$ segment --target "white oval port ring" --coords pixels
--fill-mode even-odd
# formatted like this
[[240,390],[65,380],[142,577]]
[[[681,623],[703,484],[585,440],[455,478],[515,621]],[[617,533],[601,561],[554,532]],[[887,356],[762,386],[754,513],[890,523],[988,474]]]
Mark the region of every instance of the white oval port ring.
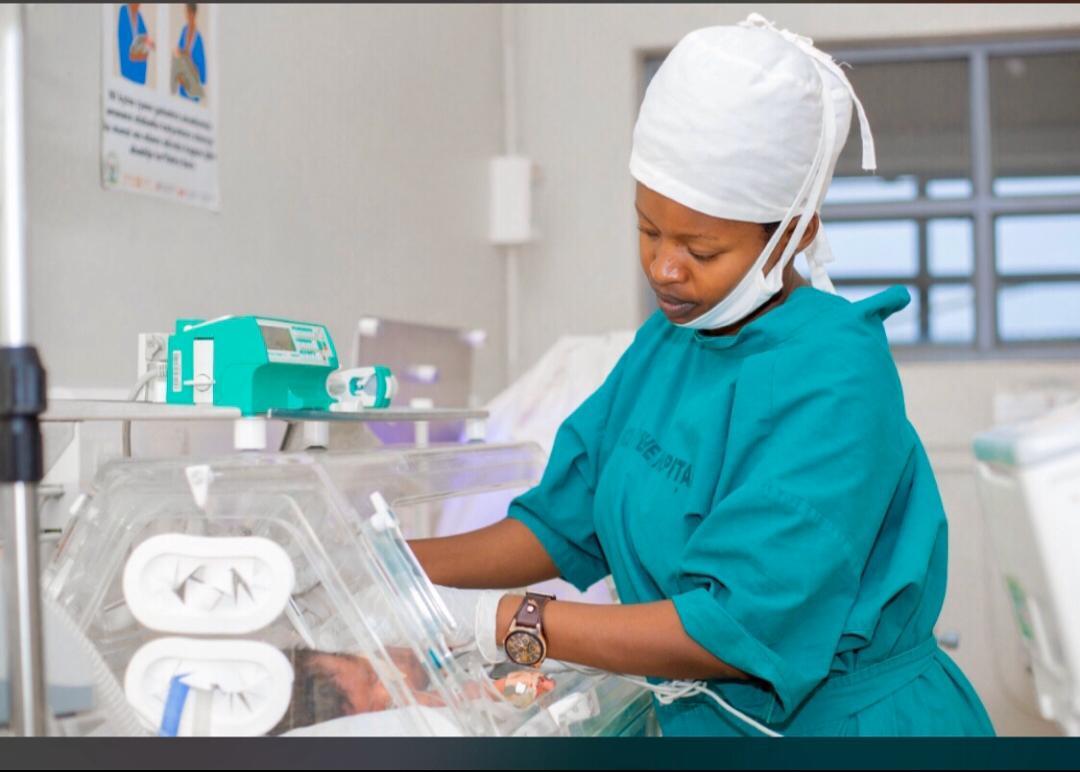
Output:
[[287,658],[274,646],[261,641],[167,637],[153,640],[139,648],[129,662],[124,679],[125,696],[144,722],[162,736],[262,736],[277,724],[285,714],[291,701],[294,671]]
[[141,624],[156,631],[179,633],[232,635],[248,633],[265,627],[280,615],[288,602],[295,583],[295,568],[283,548],[264,537],[210,537],[179,534],[162,534],[150,538],[138,545],[127,560],[123,575],[123,594],[132,613]]

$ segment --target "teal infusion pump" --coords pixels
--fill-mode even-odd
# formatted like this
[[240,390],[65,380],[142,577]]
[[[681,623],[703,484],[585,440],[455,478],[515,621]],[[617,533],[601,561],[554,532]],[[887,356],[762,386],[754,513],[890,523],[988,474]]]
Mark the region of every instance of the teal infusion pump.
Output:
[[261,316],[226,316],[211,320],[177,319],[174,333],[169,336],[166,378],[166,402],[170,404],[203,404],[238,408],[245,417],[264,414],[271,410],[328,410],[342,412],[389,407],[398,385],[389,368],[381,365],[340,369],[338,356],[327,326]]
[[175,332],[169,336],[166,382],[166,401],[171,404],[202,404],[237,407],[246,416],[262,414],[270,410],[330,409],[336,401],[328,389],[328,379],[339,369],[339,360],[329,330],[323,325],[256,316],[229,316],[211,320],[183,319],[176,321]]

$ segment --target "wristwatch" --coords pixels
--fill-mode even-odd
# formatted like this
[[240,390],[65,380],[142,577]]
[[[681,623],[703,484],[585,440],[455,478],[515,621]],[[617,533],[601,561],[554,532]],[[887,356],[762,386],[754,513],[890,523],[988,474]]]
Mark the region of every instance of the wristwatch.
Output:
[[535,667],[539,667],[546,657],[547,651],[547,643],[542,631],[542,612],[546,603],[555,599],[555,596],[527,592],[521,605],[513,618],[503,643],[508,659],[516,664]]

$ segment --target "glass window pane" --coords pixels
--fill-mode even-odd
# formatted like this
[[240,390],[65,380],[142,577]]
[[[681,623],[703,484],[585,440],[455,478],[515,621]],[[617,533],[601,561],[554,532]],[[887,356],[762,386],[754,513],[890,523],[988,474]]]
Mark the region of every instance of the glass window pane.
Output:
[[1080,176],[1044,176],[1040,177],[1002,177],[993,181],[993,194],[999,196],[1050,195],[1073,195],[1080,194]]
[[910,201],[918,198],[918,186],[915,177],[905,176],[890,180],[875,176],[847,177],[833,179],[824,201],[825,204],[876,202],[891,201]]
[[934,343],[969,343],[974,340],[975,326],[974,287],[968,284],[960,285],[938,285],[930,287],[929,296],[930,311],[929,318],[929,340]]
[[973,182],[969,179],[936,179],[927,182],[926,191],[927,198],[935,200],[971,198],[973,191]]
[[830,222],[824,225],[827,239],[836,259],[826,267],[832,277],[905,277],[917,275],[918,267],[918,225],[912,220],[883,220],[879,221],[852,221]]
[[1019,215],[998,217],[995,222],[995,239],[998,271],[1005,274],[1080,273],[1080,214],[1052,214],[1048,215]]
[[1072,282],[1033,282],[1002,287],[998,293],[998,324],[1000,337],[1006,341],[1073,338],[1080,338],[1080,281]]
[[1001,180],[1002,185],[994,184],[997,195],[1020,195],[1043,194],[1073,183],[1059,179],[1080,176],[1080,98],[1080,51],[1051,54],[992,57],[990,62],[992,161],[995,178],[1026,178],[1026,182]]
[[941,276],[969,275],[973,272],[974,260],[973,224],[971,220],[966,218],[939,218],[928,221],[927,228],[928,263],[931,274]]
[[[904,176],[925,180],[949,180],[953,182],[943,190],[954,195],[964,190],[956,181],[969,181],[971,176],[969,73],[967,59],[854,64],[845,71],[865,107],[875,139],[879,177],[889,180]],[[857,116],[853,115],[847,141],[835,170],[836,183],[848,178],[865,178],[869,175],[861,170],[861,149]],[[970,186],[965,193],[970,197]]]
[[[885,329],[890,344],[909,344],[919,342],[919,297],[914,287],[906,286],[911,298],[911,303],[885,320]],[[837,290],[840,295],[853,302],[861,300],[885,290],[886,286],[838,286]]]

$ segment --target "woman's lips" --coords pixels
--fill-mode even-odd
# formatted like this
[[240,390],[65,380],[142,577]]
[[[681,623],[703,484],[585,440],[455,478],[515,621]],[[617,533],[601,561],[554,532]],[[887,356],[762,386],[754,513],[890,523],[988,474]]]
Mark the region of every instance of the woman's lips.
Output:
[[696,306],[696,303],[675,297],[656,292],[656,296],[658,304],[665,314],[671,317],[678,317],[688,313]]

